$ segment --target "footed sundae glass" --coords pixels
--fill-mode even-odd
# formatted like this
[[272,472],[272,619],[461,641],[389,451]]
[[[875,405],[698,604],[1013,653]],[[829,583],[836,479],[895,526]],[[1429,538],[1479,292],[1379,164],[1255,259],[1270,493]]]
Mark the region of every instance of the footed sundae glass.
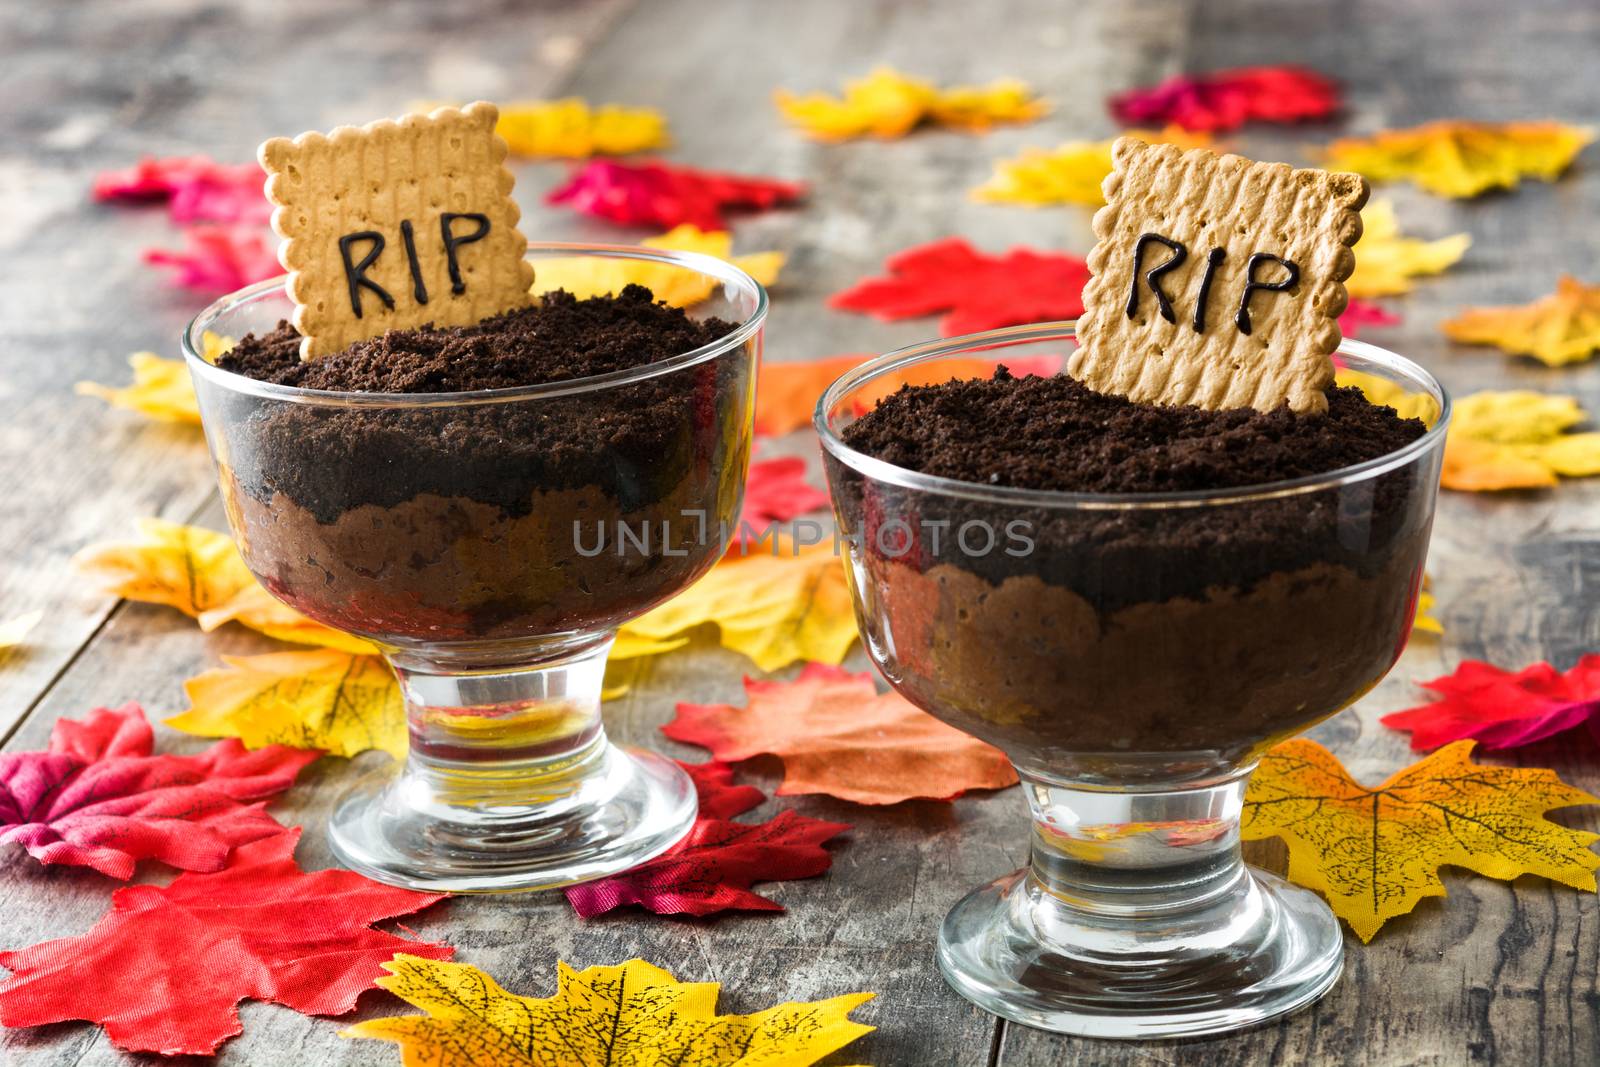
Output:
[[1038,1028],[1095,1037],[1150,1038],[1202,1034],[1246,1026],[1312,1002],[1335,984],[1343,962],[1338,921],[1315,893],[1243,864],[1239,829],[1247,778],[1267,748],[1350,705],[1386,675],[1407,640],[1415,612],[1434,509],[1449,403],[1435,378],[1408,360],[1361,342],[1345,341],[1339,359],[1422,414],[1430,430],[1405,449],[1328,474],[1225,491],[1095,496],[971,483],[914,472],[856,451],[842,437],[847,426],[899,384],[987,376],[995,362],[1050,374],[1074,347],[1073,324],[1055,322],[921,344],[871,360],[831,384],[815,413],[861,634],[871,658],[895,690],[943,721],[1003,749],[1020,775],[1032,818],[1030,865],[971,892],[948,913],[937,941],[938,966],[957,991],[994,1014]]
[[410,739],[408,758],[359,780],[338,803],[329,824],[333,850],[348,867],[385,883],[430,890],[482,892],[551,888],[623,871],[667,850],[689,830],[697,810],[694,785],[671,760],[609,742],[599,708],[606,660],[618,627],[678,593],[709,569],[720,555],[720,534],[738,515],[751,443],[754,390],[768,300],[761,286],[737,267],[709,256],[629,247],[539,244],[528,251],[541,278],[620,279],[619,272],[643,273],[656,294],[676,294],[694,318],[721,318],[733,328],[713,343],[663,360],[598,376],[521,387],[454,393],[339,393],[268,384],[212,365],[218,339],[268,333],[294,310],[280,278],[237,291],[201,313],[182,338],[233,536],[249,569],[275,597],[322,624],[372,642],[398,675]]

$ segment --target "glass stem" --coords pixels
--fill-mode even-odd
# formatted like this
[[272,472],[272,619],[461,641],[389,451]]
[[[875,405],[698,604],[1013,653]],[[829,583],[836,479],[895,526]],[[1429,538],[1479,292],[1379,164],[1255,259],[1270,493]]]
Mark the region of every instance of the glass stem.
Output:
[[412,804],[448,818],[450,808],[467,817],[492,817],[497,812],[522,815],[534,807],[551,816],[559,816],[562,797],[573,794],[604,758],[607,747],[600,711],[604,673],[611,640],[609,636],[598,644],[529,666],[474,670],[422,661],[398,654],[391,657],[406,707],[410,747],[402,784]]
[[1239,825],[1247,773],[1219,784],[1186,790],[1144,793],[1088,791],[1023,777],[1033,821],[1029,880],[1039,885],[1053,905],[1062,906],[1075,924],[1097,915],[1123,923],[1146,920],[1166,925],[1188,913],[1201,913],[1236,894],[1249,878],[1240,852]]

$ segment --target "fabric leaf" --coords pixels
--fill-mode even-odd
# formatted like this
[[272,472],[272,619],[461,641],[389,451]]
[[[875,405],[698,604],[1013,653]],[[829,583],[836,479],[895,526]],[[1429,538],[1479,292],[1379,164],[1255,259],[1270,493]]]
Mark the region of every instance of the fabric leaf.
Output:
[[770,671],[804,660],[839,664],[858,637],[854,614],[841,562],[829,542],[805,546],[774,538],[763,543],[733,541],[727,555],[696,583],[667,603],[624,625],[619,636],[633,640],[664,641],[706,624],[716,624],[721,645],[750,657],[761,670]]
[[758,789],[731,785],[732,769],[716,761],[704,764],[679,763],[694,778],[699,796],[699,816],[689,834],[665,854],[621,874],[567,888],[566,897],[580,916],[588,918],[628,905],[639,905],[654,913],[703,916],[727,910],[783,911],[782,905],[749,890],[754,882],[808,878],[821,874],[831,866],[831,856],[821,845],[852,828],[845,824],[821,821],[786,810],[764,823],[733,823],[730,818],[760,804],[765,798]]
[[1401,323],[1401,317],[1376,304],[1361,299],[1351,299],[1347,304],[1345,311],[1340,315],[1338,321],[1341,332],[1345,337],[1358,337],[1366,328],[1395,326]]
[[1364,298],[1401,294],[1411,290],[1413,277],[1441,273],[1459,261],[1471,244],[1471,237],[1464,233],[1430,241],[1402,236],[1392,203],[1386,200],[1373,200],[1362,210],[1363,234],[1355,249],[1356,269],[1344,284],[1350,296]]
[[36,610],[0,623],[0,650],[16,647],[24,642],[27,637],[43,618],[43,610]]
[[807,465],[803,458],[791,456],[753,461],[749,467],[740,519],[741,524],[759,530],[776,523],[787,522],[809,512],[829,506],[829,494],[806,481]]
[[871,315],[889,321],[946,312],[938,325],[942,336],[953,336],[1013,325],[1078,318],[1083,313],[1082,290],[1090,275],[1084,260],[1074,256],[1017,247],[1000,256],[983,253],[961,238],[947,238],[901,251],[886,261],[887,276],[865,279],[829,299],[829,307]]
[[803,183],[701,170],[654,161],[634,165],[610,160],[594,160],[573,172],[568,182],[547,194],[546,203],[569,206],[583,213],[624,225],[676,227],[687,223],[705,231],[726,230],[724,210],[760,211],[796,202],[805,194]]
[[1325,118],[1337,112],[1342,105],[1337,84],[1310,70],[1289,66],[1265,66],[1222,70],[1199,76],[1176,76],[1156,86],[1136,89],[1111,97],[1110,110],[1114,117],[1126,124],[1173,124],[1190,131],[1222,131],[1235,129],[1250,121],[1284,123]]
[[1481,491],[1554,487],[1561,477],[1585,477],[1600,474],[1600,432],[1565,433],[1588,417],[1573,397],[1522,391],[1483,391],[1458,398],[1446,446],[1441,484],[1452,490]]
[[272,209],[264,194],[266,175],[258,163],[221,164],[205,156],[146,158],[129,169],[102,172],[95,177],[91,194],[100,201],[147,202],[166,201],[173,222],[186,223],[201,221],[267,223]]
[[1409,180],[1431,193],[1452,198],[1470,198],[1493,189],[1515,188],[1525,176],[1551,182],[1561,175],[1581,150],[1596,137],[1593,128],[1568,126],[1554,121],[1493,123],[1445,120],[1403,130],[1385,130],[1368,137],[1337,140],[1326,148],[1323,159],[1328,169],[1353,170],[1375,181]]
[[[1074,204],[1095,207],[1104,203],[1101,185],[1112,169],[1112,140],[1066,142],[1054,149],[1027,148],[1017,157],[995,161],[992,179],[971,191],[972,199],[982,202],[1005,203],[1034,207],[1064,204]],[[1169,143],[1185,149],[1212,146],[1210,135],[1188,133],[1175,126],[1161,132],[1129,131],[1131,135],[1153,143]]]
[[983,86],[958,86],[942,89],[888,67],[878,67],[866,77],[846,82],[841,96],[818,93],[799,95],[779,88],[774,99],[783,117],[815,140],[840,141],[866,137],[898,139],[924,123],[971,131],[984,131],[998,124],[1030,122],[1046,113],[1047,107],[1024,82],[1008,78]]
[[1468,344],[1496,346],[1511,354],[1531,356],[1550,366],[1561,366],[1586,361],[1600,349],[1600,286],[1587,286],[1570,276],[1560,277],[1556,293],[1522,306],[1470,308],[1442,324],[1442,331],[1453,340]]
[[449,957],[452,948],[371,929],[369,924],[418,912],[444,896],[388,887],[347,871],[302,872],[292,857],[300,832],[292,829],[238,848],[226,870],[210,874],[183,874],[166,887],[142,885],[118,889],[108,911],[87,933],[0,953],[0,964],[14,973],[0,985],[0,1026],[17,1027],[81,1020],[102,1023],[113,1046],[131,1052],[208,1055],[242,1030],[236,1004],[245,999],[273,1002],[310,1015],[342,1015],[354,1009],[358,997],[380,975],[382,966],[399,951],[413,953],[408,959]]
[[155,266],[173,268],[173,284],[209,294],[222,294],[284,274],[270,232],[258,226],[242,224],[196,224],[183,229],[185,246],[182,250],[148,249],[143,253],[144,261]]
[[249,749],[277,743],[347,757],[375,748],[404,759],[408,745],[404,707],[396,677],[381,658],[322,649],[251,656],[224,656],[225,668],[206,672],[184,683],[191,709],[164,721],[168,726],[204,737],[239,737]]
[[[680,306],[690,306],[709,297],[718,283],[697,271],[672,265],[633,260],[590,256],[541,260],[534,289],[537,294],[562,289],[580,298],[619,292],[630,283],[649,287],[657,300]],[[723,230],[706,232],[686,223],[662,235],[640,241],[643,246],[661,249],[696,252],[732,262],[766,287],[775,284],[785,259],[782,253],[768,251],[733,257],[731,235]]]
[[873,994],[857,993],[809,1003],[788,1003],[749,1015],[716,1015],[718,983],[680,983],[668,972],[636,958],[618,966],[596,966],[580,971],[558,961],[558,992],[545,999],[513,995],[476,967],[400,955],[384,967],[390,974],[377,983],[426,1014],[366,1020],[342,1032],[344,1036],[390,1040],[400,1044],[407,1067],[478,1067],[520,1064],[536,1067],[590,1067],[631,1064],[682,1067],[808,1067],[874,1029],[849,1019],[849,1013]]
[[1471,762],[1472,741],[1455,742],[1370,789],[1355,782],[1327,749],[1305,738],[1294,738],[1269,751],[1250,780],[1244,806],[1242,836],[1247,840],[1281,836],[1289,847],[1289,879],[1322,893],[1363,941],[1369,941],[1387,920],[1411,912],[1423,897],[1447,895],[1437,869],[1448,864],[1504,881],[1531,873],[1593,893],[1600,858],[1588,847],[1599,835],[1564,827],[1542,817],[1549,810],[1600,801],[1560,781],[1553,771],[1483,766]]
[[1015,784],[1018,777],[1002,752],[926,714],[894,691],[878,693],[869,673],[855,674],[827,664],[811,663],[791,682],[744,680],[748,706],[678,704],[675,719],[661,729],[671,739],[708,748],[717,760],[740,761],[764,754],[778,756],[784,763],[784,777],[778,795],[821,793],[862,804],[890,804],[913,798],[950,800],[972,789],[999,789]]
[[1465,660],[1454,673],[1421,684],[1437,696],[1431,703],[1383,716],[1381,721],[1390,728],[1410,732],[1412,748],[1421,752],[1463,739],[1476,740],[1489,749],[1507,749],[1531,744],[1582,726],[1600,742],[1600,654],[1585,655],[1571,670],[1564,673],[1541,661],[1514,673],[1477,660]]
[[153,733],[140,706],[131,703],[117,709],[95,709],[85,721],[58,720],[47,750],[0,753],[0,841],[20,844],[41,863],[89,867],[117,880],[131,878],[138,860],[152,858],[185,870],[212,871],[222,869],[233,847],[278,833],[282,828],[258,803],[289,789],[300,771],[320,755],[274,746],[250,753],[235,741],[224,741],[194,756],[153,755]]
[[595,155],[620,155],[662,148],[668,143],[667,122],[660,112],[647,108],[631,108],[611,104],[593,107],[581,98],[572,97],[551,101],[514,102],[501,106],[496,131],[507,143],[511,153],[522,156],[582,159]]

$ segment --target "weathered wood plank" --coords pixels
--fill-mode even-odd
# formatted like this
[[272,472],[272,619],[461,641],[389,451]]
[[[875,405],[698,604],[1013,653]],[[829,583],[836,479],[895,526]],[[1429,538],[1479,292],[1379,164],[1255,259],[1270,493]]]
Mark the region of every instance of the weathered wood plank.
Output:
[[0,9],[0,190],[7,202],[0,224],[0,336],[7,375],[0,388],[0,474],[0,622],[39,608],[46,614],[23,648],[0,655],[0,738],[4,737],[115,606],[74,576],[66,560],[87,542],[126,535],[136,515],[188,519],[214,490],[198,430],[155,425],[72,393],[75,380],[127,381],[126,354],[145,349],[176,357],[179,330],[209,300],[168,286],[161,273],[139,261],[140,248],[182,246],[162,207],[128,211],[88,201],[94,172],[129,165],[142,155],[207,153],[226,161],[248,160],[265,133],[319,128],[401,111],[414,99],[539,96],[565,73],[585,40],[607,26],[627,0],[501,5],[452,6],[464,31],[446,38],[438,32],[452,20],[429,5],[389,5],[382,13],[350,1],[224,6],[193,0],[138,3],[12,4]]

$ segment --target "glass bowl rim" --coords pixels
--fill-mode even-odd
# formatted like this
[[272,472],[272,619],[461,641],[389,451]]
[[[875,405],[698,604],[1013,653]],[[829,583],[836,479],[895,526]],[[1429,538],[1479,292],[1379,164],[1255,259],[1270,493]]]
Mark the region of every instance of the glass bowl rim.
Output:
[[1430,371],[1410,359],[1366,342],[1345,338],[1336,350],[1409,377],[1432,395],[1439,408],[1436,420],[1424,435],[1402,448],[1370,460],[1318,474],[1220,490],[1190,490],[1153,493],[1085,493],[988,485],[914,471],[867,455],[849,447],[828,423],[828,414],[848,392],[880,376],[925,361],[1013,343],[1074,339],[1076,320],[1015,326],[914,344],[868,359],[835,379],[821,395],[813,412],[813,424],[824,448],[834,458],[868,478],[906,488],[1002,504],[1094,510],[1134,510],[1231,504],[1316,492],[1375,477],[1404,466],[1442,444],[1452,413],[1451,395]]
[[501,403],[581,394],[642,381],[703,363],[743,345],[761,329],[770,307],[766,287],[733,263],[703,253],[637,246],[573,242],[529,242],[527,253],[642,260],[690,269],[754,295],[757,304],[751,314],[729,333],[705,345],[657,362],[591,376],[533,385],[468,391],[417,393],[381,393],[320,390],[262,382],[215,366],[202,357],[202,336],[221,315],[287,286],[287,273],[252,284],[219,298],[195,316],[181,334],[181,351],[192,373],[232,392],[300,404],[386,408],[444,407],[475,403]]

